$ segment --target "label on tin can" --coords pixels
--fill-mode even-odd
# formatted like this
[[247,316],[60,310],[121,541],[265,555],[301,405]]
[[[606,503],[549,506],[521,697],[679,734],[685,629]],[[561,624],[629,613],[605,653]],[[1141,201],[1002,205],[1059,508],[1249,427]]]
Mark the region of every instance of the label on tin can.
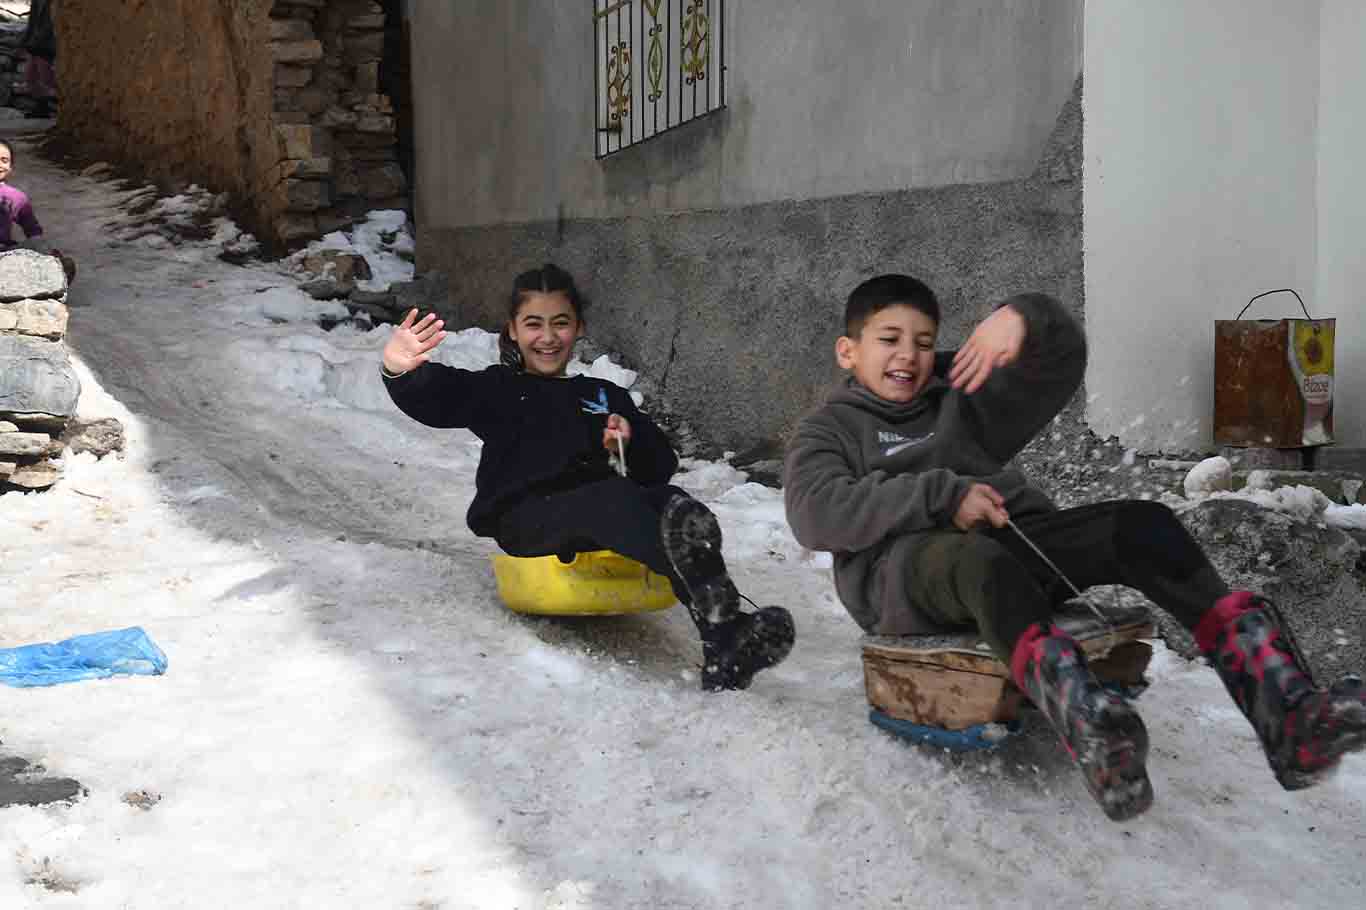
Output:
[[1320,445],[1332,442],[1332,409],[1334,378],[1334,343],[1335,325],[1333,321],[1290,320],[1289,362],[1299,393],[1304,403],[1303,445]]

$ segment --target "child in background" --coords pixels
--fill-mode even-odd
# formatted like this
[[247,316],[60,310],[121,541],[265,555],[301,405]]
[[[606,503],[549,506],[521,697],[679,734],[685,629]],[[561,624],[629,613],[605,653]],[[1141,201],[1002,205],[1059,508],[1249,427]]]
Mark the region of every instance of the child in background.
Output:
[[13,240],[13,227],[16,223],[23,229],[26,239],[22,246],[35,251],[55,256],[62,264],[68,283],[74,281],[77,269],[74,260],[55,249],[49,249],[42,227],[34,214],[31,202],[27,194],[8,183],[15,161],[15,153],[10,143],[0,139],[0,253],[21,246]]
[[[503,362],[476,373],[430,362],[430,353],[444,338],[443,323],[430,313],[418,322],[416,310],[409,313],[383,349],[382,375],[396,406],[428,427],[467,427],[484,441],[467,522],[476,535],[493,538],[505,552],[515,556],[571,555],[606,548],[637,561],[669,579],[676,597],[686,606],[699,631],[703,647],[703,690],[746,689],[755,673],[781,662],[791,649],[795,633],[789,611],[777,606],[744,613],[721,554],[722,532],[712,512],[681,489],[667,484],[679,462],[662,430],[638,409],[626,391],[604,379],[565,376],[575,340],[583,333],[585,302],[569,274],[551,263],[519,275],[513,283],[507,323],[500,336]],[[618,475],[609,457],[623,452],[627,476]]]
[[43,229],[34,214],[30,199],[23,191],[9,184],[8,180],[13,171],[15,160],[15,155],[12,144],[0,139],[0,251],[12,249],[16,246],[12,235],[13,225],[18,224],[23,230],[29,247],[41,252],[48,252],[43,236]]
[[976,627],[1020,687],[1044,714],[1083,773],[1087,788],[1110,818],[1123,821],[1148,809],[1154,795],[1145,769],[1148,739],[1142,720],[1126,699],[1103,688],[1091,673],[1079,645],[1051,620],[1072,591],[1030,546],[1032,541],[1077,587],[1120,583],[1138,589],[1188,627],[1256,732],[1278,781],[1288,790],[1313,785],[1348,752],[1366,747],[1366,694],[1353,676],[1326,690],[1314,686],[1279,614],[1270,602],[1249,592],[1231,592],[1169,508],[1149,501],[1110,501],[1060,511],[1008,463],[1063,407],[1081,383],[1087,357],[1083,330],[1056,299],[1037,293],[1009,298],[976,328],[943,377],[935,368],[939,305],[931,289],[908,275],[883,275],[860,284],[847,301],[845,334],[836,343],[837,361],[851,374],[820,409],[803,420],[786,457],[784,483],[787,515],[797,539],[809,548],[834,552],[837,594],[859,624],[872,634],[909,635]]

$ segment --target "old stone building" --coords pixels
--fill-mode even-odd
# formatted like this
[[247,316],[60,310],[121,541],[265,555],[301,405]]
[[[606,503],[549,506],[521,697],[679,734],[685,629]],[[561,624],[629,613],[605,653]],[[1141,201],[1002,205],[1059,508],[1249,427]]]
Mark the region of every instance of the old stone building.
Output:
[[60,50],[61,112],[57,131],[88,155],[102,157],[168,183],[195,182],[230,194],[239,218],[264,241],[277,247],[318,236],[376,208],[408,208],[408,189],[391,92],[402,72],[402,42],[394,39],[402,23],[400,0],[165,0],[153,11],[140,0],[63,0],[56,15]]
[[1185,0],[1131,4],[1074,0],[854,0],[835,9],[825,0],[509,0],[488,3],[387,0],[159,0],[63,0],[59,8],[63,133],[112,159],[233,194],[241,221],[268,242],[293,243],[341,225],[364,209],[413,205],[420,268],[450,275],[446,315],[460,325],[496,326],[510,276],[550,258],[572,269],[594,298],[591,337],[639,367],[676,418],[727,449],[775,451],[798,417],[826,389],[842,298],[862,277],[892,269],[920,274],[942,293],[948,344],[1004,295],[1029,288],[1055,294],[1086,320],[1091,349],[1086,399],[1072,414],[1101,436],[1144,451],[1189,451],[1211,445],[1213,326],[1263,289],[1297,287],[1316,316],[1338,317],[1336,450],[1366,451],[1366,336],[1357,323],[1363,189],[1352,154],[1364,129],[1351,93],[1366,57],[1366,16],[1355,0],[1210,0],[1196,15]]

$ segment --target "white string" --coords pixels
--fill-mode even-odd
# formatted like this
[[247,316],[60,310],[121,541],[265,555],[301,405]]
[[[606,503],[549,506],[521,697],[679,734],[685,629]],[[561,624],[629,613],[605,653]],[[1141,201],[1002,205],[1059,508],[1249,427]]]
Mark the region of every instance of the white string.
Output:
[[616,439],[618,454],[617,469],[620,476],[627,477],[627,469],[626,460],[624,452],[624,446],[621,435],[618,433],[615,438]]
[[1007,524],[1034,553],[1038,555],[1051,570],[1069,587],[1076,598],[1083,601],[1108,630],[1107,643],[1102,653],[1098,654],[1098,659],[1103,659],[1108,656],[1117,643],[1117,628],[1096,604],[1088,598],[1083,593],[1033,541],[1011,520],[1007,518]]

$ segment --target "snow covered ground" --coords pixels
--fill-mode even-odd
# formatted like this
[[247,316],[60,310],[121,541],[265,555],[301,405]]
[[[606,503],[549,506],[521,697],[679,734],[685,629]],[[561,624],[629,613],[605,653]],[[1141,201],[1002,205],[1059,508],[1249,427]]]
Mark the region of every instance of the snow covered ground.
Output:
[[[122,459],[72,457],[62,484],[47,494],[0,496],[0,645],[20,644],[139,624],[169,655],[168,674],[0,693],[0,749],[81,780],[90,794],[71,805],[0,809],[0,907],[183,908],[913,908],[1088,906],[1132,908],[1360,907],[1366,890],[1366,759],[1350,759],[1337,778],[1314,790],[1288,795],[1276,786],[1247,727],[1211,673],[1159,649],[1141,708],[1151,729],[1156,807],[1129,825],[1106,821],[1049,735],[1038,724],[994,754],[954,757],[900,744],[867,724],[856,628],[834,599],[824,559],[808,560],[783,524],[780,497],[723,464],[691,464],[681,480],[718,509],[739,586],[758,602],[790,606],[800,639],[790,659],[744,693],[705,695],[697,690],[695,635],[682,611],[616,620],[556,621],[513,617],[496,602],[486,543],[464,528],[479,442],[465,432],[425,430],[397,413],[379,386],[376,363],[387,330],[323,332],[301,317],[322,305],[301,299],[280,271],[215,262],[207,248],[115,239],[120,192],[93,179],[69,176],[22,152],[14,182],[32,195],[53,242],[79,259],[70,342],[82,362],[83,414],[124,419],[130,444]],[[473,367],[494,358],[492,336],[469,331],[446,341],[444,358]]]

